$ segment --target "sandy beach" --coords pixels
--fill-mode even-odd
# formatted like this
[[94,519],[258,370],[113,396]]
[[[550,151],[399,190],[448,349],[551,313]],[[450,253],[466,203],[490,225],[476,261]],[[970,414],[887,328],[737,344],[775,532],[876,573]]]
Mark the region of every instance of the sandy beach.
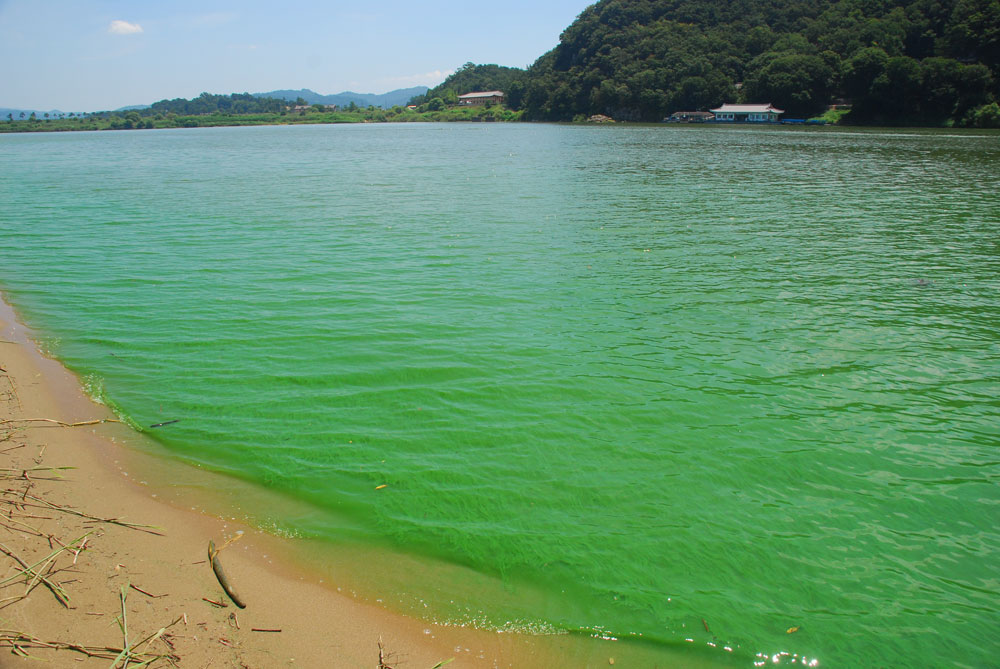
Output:
[[[434,667],[443,662],[455,667],[557,666],[574,654],[573,666],[612,662],[606,648],[594,648],[593,658],[577,655],[585,639],[494,632],[438,625],[402,616],[354,597],[330,584],[318,584],[286,558],[288,542],[228,519],[179,507],[192,500],[163,501],[167,497],[129,472],[167,465],[120,445],[131,433],[110,411],[85,396],[76,377],[40,351],[8,305],[1,304],[0,315],[0,474],[4,478],[0,524],[2,583],[0,597],[0,667],[37,666],[37,659],[51,662],[51,666],[119,666],[153,660],[149,666],[224,667]],[[208,541],[222,547],[217,556],[234,591],[248,605],[241,609],[226,595],[208,560]]]

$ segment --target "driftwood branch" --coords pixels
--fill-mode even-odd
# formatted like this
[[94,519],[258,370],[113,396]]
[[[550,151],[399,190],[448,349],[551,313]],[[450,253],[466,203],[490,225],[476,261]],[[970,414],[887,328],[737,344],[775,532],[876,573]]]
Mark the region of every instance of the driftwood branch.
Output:
[[215,547],[214,541],[210,540],[208,546],[208,557],[216,577],[225,592],[237,607],[241,608],[245,608],[246,606],[241,597],[235,592],[230,584],[218,559],[218,551]]

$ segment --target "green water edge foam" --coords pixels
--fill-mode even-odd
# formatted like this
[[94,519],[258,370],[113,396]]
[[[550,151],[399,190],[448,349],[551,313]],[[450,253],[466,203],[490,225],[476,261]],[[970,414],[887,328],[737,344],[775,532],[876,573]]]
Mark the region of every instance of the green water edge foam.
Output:
[[[348,517],[291,496],[286,490],[265,487],[236,473],[172,456],[185,464],[237,481],[237,488],[247,486],[257,494],[266,493],[268,498],[279,497],[292,508],[307,509],[306,515],[290,522],[282,518],[296,517],[302,511],[285,514],[259,513],[259,505],[241,510],[240,520],[271,535],[296,541],[295,551],[309,572],[319,572],[329,583],[349,583],[351,595],[436,625],[539,636],[569,636],[583,646],[577,651],[587,657],[612,653],[606,642],[614,643],[619,662],[631,660],[638,666],[667,660],[694,667],[745,666],[748,659],[766,657],[773,661],[802,661],[797,653],[785,652],[751,654],[736,644],[719,639],[695,618],[660,636],[620,630],[600,624],[576,627],[561,625],[543,617],[499,615],[496,611],[550,608],[551,593],[545,590],[542,577],[489,573],[422,546],[404,547],[365,528],[360,519]],[[310,527],[309,511],[318,513],[325,522],[322,529]],[[461,595],[477,594],[476,601],[490,601],[497,606],[484,608]],[[332,571],[329,565],[329,554],[336,551],[339,567]],[[141,431],[166,450],[148,429]],[[329,523],[336,517],[337,533],[331,532]],[[535,602],[535,607],[524,605],[525,600]]]
[[[713,633],[696,629],[673,635],[653,636],[639,632],[624,632],[602,625],[566,627],[541,618],[500,616],[462,601],[459,594],[443,590],[457,580],[475,579],[474,587],[460,589],[464,592],[491,593],[481,598],[496,602],[517,593],[519,599],[531,591],[533,600],[543,601],[548,596],[534,579],[487,574],[429,551],[405,551],[363,527],[358,519],[339,516],[331,509],[322,509],[283,490],[270,488],[233,472],[175,454],[156,436],[155,428],[140,424],[111,397],[101,376],[94,372],[79,373],[59,359],[59,337],[37,339],[40,351],[76,374],[87,397],[108,409],[140,438],[125,445],[157,460],[177,464],[188,471],[226,479],[225,492],[205,503],[201,511],[217,517],[234,519],[271,536],[296,542],[290,546],[294,562],[310,573],[321,574],[320,582],[351,583],[347,590],[354,597],[436,625],[536,636],[557,636],[573,638],[583,647],[570,654],[616,655],[619,662],[681,661],[688,667],[745,666],[747,658],[797,661],[800,655],[783,651],[770,655],[758,652],[754,655],[734,644],[719,640]],[[282,515],[267,512],[278,499],[293,517],[316,512],[338,527],[337,537],[328,536],[316,529],[307,529],[308,521],[298,524],[281,520]],[[218,487],[216,481],[184,486],[201,498]],[[349,564],[345,578],[343,567],[334,574],[329,573],[329,551],[337,551],[339,564]],[[172,485],[168,480],[149,475],[153,490]],[[594,641],[614,643],[614,648],[596,647]],[[419,571],[422,578],[414,581],[413,575]],[[415,581],[424,587],[413,587]]]
[[[457,601],[453,592],[434,597],[433,588],[412,588],[413,582],[426,585],[427,579],[413,580],[414,567],[425,576],[433,574],[438,583],[454,583],[456,573],[473,574],[477,581],[475,588],[464,588],[463,592],[497,593],[484,599],[496,601],[515,591],[522,593],[536,585],[532,580],[486,574],[429,552],[405,552],[366,529],[355,519],[339,517],[340,531],[336,539],[308,529],[306,523],[298,525],[281,520],[282,514],[267,513],[276,499],[297,512],[284,517],[294,517],[305,508],[314,513],[321,510],[314,505],[221,468],[210,466],[172,452],[158,437],[155,429],[140,424],[111,397],[101,376],[95,372],[81,372],[62,361],[58,353],[62,338],[41,336],[29,328],[29,338],[36,342],[41,353],[76,374],[85,393],[95,402],[107,407],[138,439],[122,445],[161,461],[174,463],[189,472],[199,471],[227,479],[228,492],[202,507],[201,511],[217,517],[239,520],[274,537],[297,540],[291,551],[307,571],[323,573],[324,555],[335,549],[339,558],[351,554],[347,576],[329,582],[352,583],[351,595],[437,625],[472,628],[496,632],[572,638],[587,647],[581,651],[584,656],[615,654],[626,666],[631,655],[638,666],[669,659],[690,667],[746,666],[747,661],[797,662],[799,655],[784,651],[752,654],[737,644],[728,644],[690,620],[689,629],[660,637],[634,632],[624,632],[602,625],[572,627],[560,626],[541,618],[496,616],[481,608]],[[150,476],[153,490],[172,485],[170,477]],[[374,561],[383,567],[376,578],[365,578]],[[399,580],[385,594],[386,575],[392,572]],[[210,490],[209,486],[186,486],[201,498]],[[592,640],[614,643],[615,648],[594,649]],[[327,522],[336,515],[331,509],[321,509]],[[18,323],[24,323],[17,310],[12,310]],[[398,566],[402,559],[407,566]]]
[[[59,357],[61,337],[46,335],[24,325],[23,313],[31,309],[20,308],[8,293],[0,291],[0,299],[45,357],[56,361],[78,377],[81,388],[91,400],[110,409],[128,433],[111,439],[129,450],[155,459],[157,474],[144,473],[152,490],[183,488],[176,501],[179,506],[189,506],[192,492],[201,505],[200,512],[238,521],[271,536],[294,542],[289,551],[295,565],[320,576],[320,583],[350,583],[346,590],[351,596],[436,625],[469,628],[493,632],[555,637],[572,640],[573,649],[560,644],[560,650],[582,663],[613,653],[623,665],[643,666],[668,661],[688,667],[722,667],[790,663],[817,667],[818,660],[787,651],[755,652],[716,638],[705,621],[691,620],[661,636],[616,630],[600,624],[575,627],[561,626],[539,617],[495,615],[483,608],[462,601],[453,587],[456,580],[475,580],[473,587],[461,588],[461,592],[483,594],[492,602],[531,592],[539,603],[549,596],[531,579],[487,574],[428,551],[406,551],[370,531],[356,519],[345,517],[279,490],[267,487],[233,472],[173,453],[157,436],[155,429],[139,423],[112,398],[101,375],[92,371],[78,371]],[[281,518],[305,519],[320,512],[328,530],[331,519],[339,526],[336,538],[308,528],[308,522],[290,523]],[[329,553],[337,550],[337,568],[330,568]],[[184,483],[169,474],[178,470],[185,472]],[[331,586],[343,594],[346,586]],[[276,506],[287,513],[273,513]]]

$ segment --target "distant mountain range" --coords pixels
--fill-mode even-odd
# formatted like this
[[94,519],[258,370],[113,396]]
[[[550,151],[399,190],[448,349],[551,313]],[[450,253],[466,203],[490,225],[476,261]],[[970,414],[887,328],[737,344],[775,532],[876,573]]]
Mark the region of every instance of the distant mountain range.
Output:
[[[53,118],[61,115],[68,116],[72,112],[64,112],[60,110],[42,110],[24,109],[4,108],[0,107],[0,121],[6,120],[8,114],[11,114],[15,120],[20,120],[19,115],[24,112],[25,118],[29,117],[31,113],[35,113],[37,117],[44,118],[44,114],[48,113]],[[147,109],[151,105],[132,105],[134,106],[122,107],[114,111],[124,111]],[[78,112],[73,113],[79,116],[83,116],[94,112]]]
[[360,107],[374,106],[387,109],[397,105],[405,105],[411,98],[426,93],[429,89],[424,86],[419,86],[405,89],[400,89],[381,94],[362,94],[348,91],[336,94],[323,95],[309,89],[293,90],[278,90],[252,94],[256,97],[270,97],[294,102],[300,97],[310,104],[337,105],[343,107],[348,106],[353,102]]
[[[429,89],[423,86],[395,90],[382,94],[363,94],[349,91],[330,95],[322,95],[309,89],[293,90],[279,90],[252,94],[256,97],[269,97],[286,100],[294,103],[300,96],[309,104],[337,105],[343,107],[349,106],[352,101],[359,107],[373,106],[387,109],[397,105],[406,105],[412,97],[425,94]],[[0,108],[0,122],[7,120],[7,115],[11,114],[14,120],[19,120],[22,111],[27,119],[33,111],[40,119],[47,113],[52,117],[70,113],[57,110],[40,110],[5,108]],[[115,110],[120,112],[147,109],[150,104],[125,106]],[[82,115],[82,111],[75,114]]]

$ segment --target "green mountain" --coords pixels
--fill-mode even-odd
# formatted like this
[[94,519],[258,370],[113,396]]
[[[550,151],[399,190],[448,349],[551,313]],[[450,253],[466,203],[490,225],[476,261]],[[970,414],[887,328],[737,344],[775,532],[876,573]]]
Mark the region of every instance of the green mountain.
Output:
[[820,114],[838,99],[854,105],[848,120],[861,123],[980,124],[995,112],[1000,124],[1000,110],[996,106],[1000,69],[1000,0],[682,0],[602,0],[589,7],[562,33],[559,44],[530,67],[522,80],[526,118],[543,120],[565,120],[602,113],[619,120],[657,121],[677,110],[704,110],[725,102],[770,102],[786,111],[786,117],[804,117]]
[[285,108],[285,101],[272,98],[264,98],[246,93],[236,93],[229,95],[218,95],[205,92],[196,98],[190,99],[179,98],[155,102],[147,108],[138,109],[131,112],[143,116],[149,116],[172,113],[182,115],[193,115],[219,113],[242,114],[276,113]]
[[468,61],[438,86],[412,98],[410,104],[419,105],[440,98],[442,103],[451,104],[457,102],[457,96],[471,92],[497,90],[505,92],[507,105],[514,109],[518,109],[523,95],[523,81],[527,74],[524,69],[501,66],[495,64],[477,65]]

